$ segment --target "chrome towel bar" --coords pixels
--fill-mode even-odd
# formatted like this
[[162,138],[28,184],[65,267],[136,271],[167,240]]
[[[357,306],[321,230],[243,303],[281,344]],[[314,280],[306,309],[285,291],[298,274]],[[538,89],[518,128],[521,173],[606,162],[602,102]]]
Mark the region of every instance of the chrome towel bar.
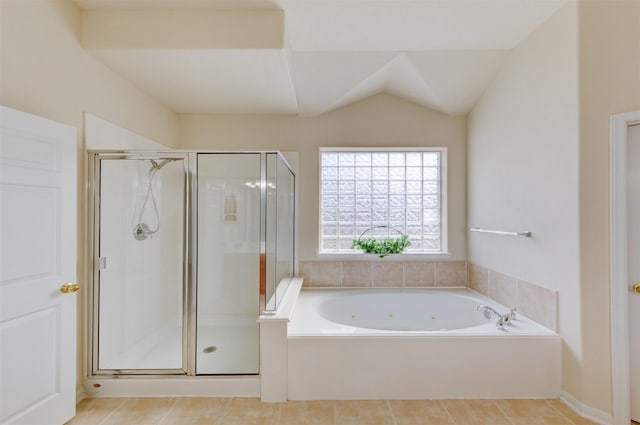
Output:
[[532,236],[532,232],[528,231],[524,232],[514,232],[495,230],[491,230],[479,228],[470,228],[470,231],[475,232],[484,233],[499,234],[497,235],[519,236],[530,237]]

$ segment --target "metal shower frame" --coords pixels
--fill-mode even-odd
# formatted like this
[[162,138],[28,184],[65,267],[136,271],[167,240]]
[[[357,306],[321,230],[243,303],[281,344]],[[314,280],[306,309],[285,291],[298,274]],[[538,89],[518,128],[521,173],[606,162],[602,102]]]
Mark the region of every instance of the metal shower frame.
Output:
[[[90,283],[87,287],[86,303],[88,311],[86,316],[89,321],[85,334],[88,342],[85,346],[86,372],[89,377],[112,378],[138,378],[143,375],[147,378],[179,377],[192,378],[196,375],[197,291],[198,197],[193,195],[198,193],[197,173],[198,169],[198,154],[259,154],[261,183],[260,190],[260,237],[259,252],[260,256],[266,256],[266,245],[267,155],[276,154],[283,162],[293,177],[294,215],[295,217],[295,174],[286,158],[278,151],[187,151],[183,150],[161,151],[125,151],[91,150],[88,153],[87,218],[87,279]],[[183,220],[183,272],[182,291],[183,295],[182,336],[182,369],[99,369],[99,293],[98,289],[100,268],[99,260],[100,244],[100,208],[101,160],[161,160],[165,159],[182,160],[184,175]],[[259,296],[259,314],[270,314],[274,312],[265,309],[267,305],[266,292],[261,294],[257,285]],[[266,263],[261,261],[260,285],[264,284]],[[295,246],[292,249],[292,263],[295,271],[296,253]],[[295,245],[295,226],[292,241]]]

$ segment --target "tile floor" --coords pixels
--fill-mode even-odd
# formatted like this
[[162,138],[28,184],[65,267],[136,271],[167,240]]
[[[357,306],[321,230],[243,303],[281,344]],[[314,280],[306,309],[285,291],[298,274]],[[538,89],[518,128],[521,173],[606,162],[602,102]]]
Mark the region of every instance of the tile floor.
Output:
[[77,415],[68,425],[295,425],[596,425],[579,416],[559,400],[384,400],[358,401],[292,401],[285,403],[262,403],[256,398],[95,398],[83,400],[78,406]]

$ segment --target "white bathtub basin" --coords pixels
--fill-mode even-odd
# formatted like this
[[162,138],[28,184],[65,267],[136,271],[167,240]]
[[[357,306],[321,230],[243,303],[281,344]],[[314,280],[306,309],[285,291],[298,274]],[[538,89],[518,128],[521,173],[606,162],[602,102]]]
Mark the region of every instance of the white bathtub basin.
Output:
[[356,291],[342,292],[333,296],[327,296],[325,300],[318,303],[317,311],[320,316],[332,322],[353,327],[383,330],[410,331],[446,331],[455,329],[468,328],[483,325],[489,322],[477,308],[482,302],[467,296],[450,292],[418,291],[404,292],[384,290],[373,290],[369,292]]

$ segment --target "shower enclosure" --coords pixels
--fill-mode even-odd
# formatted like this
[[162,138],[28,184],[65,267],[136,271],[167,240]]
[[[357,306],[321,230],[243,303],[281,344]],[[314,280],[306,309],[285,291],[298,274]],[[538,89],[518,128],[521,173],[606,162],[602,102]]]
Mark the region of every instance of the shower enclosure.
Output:
[[294,273],[294,175],[286,159],[278,152],[194,152],[175,151],[171,152],[89,152],[91,212],[89,219],[93,240],[90,244],[93,282],[90,295],[91,349],[89,373],[94,376],[159,375],[242,375],[259,373],[259,329],[256,319],[275,310]]

